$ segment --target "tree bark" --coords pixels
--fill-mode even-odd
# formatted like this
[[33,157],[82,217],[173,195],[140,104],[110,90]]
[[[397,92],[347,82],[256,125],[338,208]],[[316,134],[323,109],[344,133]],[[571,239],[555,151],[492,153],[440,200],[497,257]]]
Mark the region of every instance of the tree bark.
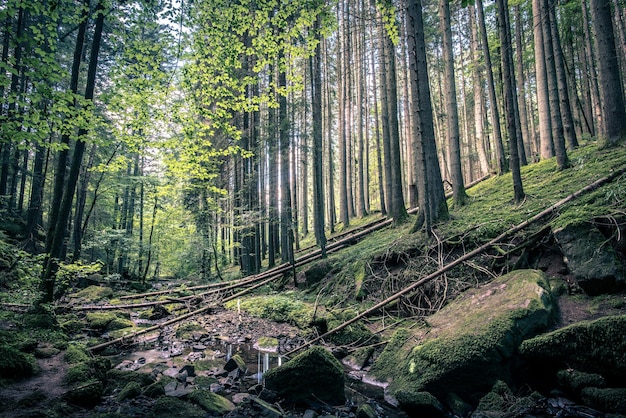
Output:
[[615,44],[615,39],[610,7],[610,2],[606,0],[590,0],[591,20],[597,56],[597,60],[600,100],[602,107],[602,134],[605,138],[608,145],[616,145],[624,136],[626,132],[626,112],[624,102],[624,94],[620,77],[619,66]]
[[464,206],[467,200],[467,195],[465,191],[461,161],[459,122],[454,63],[449,0],[439,0],[439,7],[440,29],[443,40],[443,50],[445,97],[444,98],[445,104],[446,130],[448,142],[448,151],[454,203],[457,206]]

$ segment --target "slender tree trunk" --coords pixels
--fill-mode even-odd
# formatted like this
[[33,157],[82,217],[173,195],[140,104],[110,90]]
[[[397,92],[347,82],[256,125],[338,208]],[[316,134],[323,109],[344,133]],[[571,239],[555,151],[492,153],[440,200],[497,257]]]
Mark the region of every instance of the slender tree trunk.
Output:
[[539,122],[540,154],[541,159],[547,159],[554,156],[554,143],[552,135],[551,116],[551,110],[549,98],[548,77],[548,71],[546,59],[546,54],[543,29],[545,17],[545,11],[542,5],[543,0],[532,0],[535,53],[535,64],[537,91],[537,101]]
[[624,136],[626,132],[626,112],[624,102],[624,93],[622,89],[623,85],[620,78],[619,66],[609,0],[590,0],[591,20],[597,58],[600,100],[602,107],[602,134],[606,139],[609,145],[616,145]]
[[[57,260],[62,250],[66,230],[81,164],[85,145],[84,139],[86,135],[86,130],[81,128],[78,133],[78,140],[75,146],[72,162],[67,182],[59,210],[57,220],[48,253],[49,257],[46,261],[42,280],[43,302],[51,302],[54,296],[55,278],[56,271],[58,267]],[[97,66],[105,14],[104,4],[99,1],[96,11],[96,19],[89,63],[85,93],[85,99],[90,102],[94,97],[95,82]],[[78,60],[80,64],[80,51],[78,51]]]
[[321,53],[321,17],[318,15],[314,24],[313,30],[319,42],[316,45],[314,54],[310,60],[312,101],[313,139],[313,180],[314,232],[316,243],[321,249],[322,257],[325,257],[326,251],[326,238],[324,230],[324,197],[322,155],[323,146],[322,117],[322,81],[321,62],[322,58]]
[[[280,175],[281,195],[281,215],[280,224],[281,260],[283,263],[288,262],[294,265],[294,252],[293,245],[294,241],[293,232],[291,204],[290,166],[289,159],[290,152],[289,133],[290,126],[287,110],[287,96],[282,93],[279,97],[279,116],[280,165],[281,171]],[[285,71],[279,70],[278,78],[280,90],[286,90],[287,84]],[[283,59],[284,57],[278,58]]]
[[516,98],[513,68],[512,46],[509,22],[508,17],[508,5],[506,0],[496,0],[497,13],[498,17],[498,29],[501,42],[501,57],[502,63],[503,85],[507,130],[508,132],[510,148],[510,166],[513,178],[514,199],[517,205],[524,199],[525,195],[522,183],[519,162],[517,141],[520,141],[515,118],[515,102]]
[[77,198],[75,206],[75,211],[73,229],[73,250],[72,261],[75,262],[80,260],[82,249],[82,223],[86,201],[87,190],[90,178],[90,169],[93,165],[97,148],[97,144],[93,144],[91,150],[88,163],[82,170],[80,185],[77,190]]
[[470,42],[470,48],[474,67],[473,76],[474,118],[475,132],[475,145],[477,150],[479,162],[481,170],[481,176],[486,174],[490,171],[489,161],[485,147],[485,110],[484,97],[485,93],[483,76],[484,72],[484,66],[482,61],[479,56],[479,45],[475,13],[476,11],[474,5],[469,5],[469,22],[471,39]]
[[388,34],[384,34],[382,40],[385,65],[387,110],[387,118],[389,134],[389,154],[388,164],[390,167],[390,182],[388,182],[391,191],[390,214],[396,224],[404,222],[408,217],[403,196],[400,141],[399,134],[398,111],[397,107],[398,99],[397,93],[395,49]]
[[467,200],[462,172],[459,121],[454,65],[453,46],[452,40],[450,8],[448,0],[439,0],[439,7],[440,29],[443,39],[443,53],[445,88],[445,108],[447,127],[446,131],[448,140],[448,150],[454,203],[458,206],[464,206]]
[[340,3],[339,9],[341,9],[339,24],[340,25],[338,42],[337,77],[338,81],[337,86],[339,92],[338,101],[338,141],[339,163],[339,192],[340,220],[343,224],[344,229],[349,228],[348,186],[347,149],[347,144],[349,135],[346,131],[346,119],[347,87],[345,78],[346,62],[347,58],[345,52],[346,39],[342,29],[344,24],[345,13],[343,9],[343,3]]
[[422,5],[420,0],[407,0],[408,31],[407,36],[409,55],[412,105],[413,129],[413,142],[415,162],[415,168],[418,175],[418,192],[420,212],[413,227],[413,232],[423,228],[429,233],[436,222],[440,219],[447,218],[448,212],[438,159],[435,141],[433,117],[425,45],[422,11]]
[[381,146],[381,131],[379,110],[378,101],[378,88],[377,77],[378,75],[375,68],[375,64],[374,51],[371,52],[370,57],[372,76],[372,87],[374,110],[374,119],[375,123],[374,127],[375,131],[375,140],[377,164],[377,174],[380,209],[382,215],[385,216],[387,215],[385,196],[385,191],[383,173],[383,162]]
[[495,150],[498,175],[508,171],[502,138],[499,111],[496,96],[495,83],[493,75],[493,67],[491,61],[491,55],[489,48],[482,0],[476,0],[476,8],[478,15],[478,23],[486,70],[488,92],[491,110],[491,118],[493,133],[493,141]]
[[526,94],[524,69],[523,60],[523,35],[524,28],[522,18],[521,9],[519,5],[514,5],[515,12],[516,30],[515,42],[516,46],[515,66],[517,87],[517,102],[519,111],[521,131],[521,136],[525,151],[526,156],[533,160],[532,156],[534,152],[532,148],[532,139],[528,127],[529,123],[528,112],[526,104]]
[[555,62],[556,74],[559,102],[565,141],[569,149],[575,149],[578,145],[578,141],[576,135],[573,115],[569,95],[569,90],[566,76],[565,65],[559,32],[557,26],[557,19],[555,11],[556,3],[552,0],[548,0],[548,6],[550,17],[550,29]]
[[558,169],[562,170],[568,167],[569,165],[565,148],[565,141],[562,114],[561,113],[556,64],[552,38],[551,23],[548,0],[541,0],[542,30],[548,89],[549,103],[554,150],[557,162]]

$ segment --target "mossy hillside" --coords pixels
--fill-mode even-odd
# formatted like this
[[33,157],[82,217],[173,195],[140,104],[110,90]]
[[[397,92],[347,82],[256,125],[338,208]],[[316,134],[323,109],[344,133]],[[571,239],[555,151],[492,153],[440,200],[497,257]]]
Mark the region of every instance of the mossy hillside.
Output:
[[583,372],[600,374],[610,381],[614,381],[626,386],[626,333],[626,315],[614,315],[590,321],[583,321],[524,341],[519,348],[520,353],[532,362],[535,367],[543,371],[565,368],[574,368]]
[[[626,166],[626,145],[601,150],[596,143],[590,143],[568,153],[572,167],[558,172],[555,158],[528,165],[521,168],[522,179],[527,197],[521,205],[514,206],[511,174],[493,177],[467,190],[469,205],[452,208],[451,219],[440,226],[444,236],[455,236],[476,227],[463,236],[466,243],[483,243],[505,231],[513,225],[523,222],[541,211],[581,188]],[[553,228],[563,227],[610,214],[623,207],[623,203],[626,199],[626,176],[622,176],[609,184],[582,196],[567,204],[558,211],[558,216],[550,221]]]
[[470,290],[427,319],[427,325],[422,328],[397,332],[369,372],[380,380],[391,380],[390,391],[402,393],[427,391],[443,400],[448,392],[455,392],[465,400],[476,401],[477,397],[487,392],[498,379],[511,379],[509,362],[518,345],[525,339],[546,328],[552,322],[554,311],[554,302],[546,289],[548,285],[542,273],[534,270],[518,270],[501,277],[480,288]]

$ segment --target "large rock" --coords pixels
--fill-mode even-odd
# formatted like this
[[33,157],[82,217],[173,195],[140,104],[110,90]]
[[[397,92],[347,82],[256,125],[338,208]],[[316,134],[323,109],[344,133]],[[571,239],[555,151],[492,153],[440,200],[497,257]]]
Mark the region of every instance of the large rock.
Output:
[[578,284],[587,294],[594,295],[616,291],[626,287],[626,281],[625,270],[614,249],[596,227],[587,223],[572,225],[554,231],[554,236],[562,252],[569,271],[573,274]]
[[545,377],[549,373],[565,368],[572,368],[583,372],[598,374],[626,388],[626,315],[606,317],[591,321],[583,321],[525,341],[520,346],[519,351],[530,363],[530,367]]
[[534,270],[518,270],[497,279],[477,289],[471,289],[439,311],[426,319],[428,325],[416,330],[401,330],[397,332],[372,367],[370,373],[378,379],[391,381],[387,391],[399,401],[400,407],[410,410],[414,406],[401,404],[404,399],[412,399],[407,393],[429,392],[442,401],[452,391],[464,400],[475,403],[499,380],[511,381],[511,360],[516,349],[522,341],[535,335],[546,328],[553,319],[555,308],[553,299],[548,291],[548,284],[542,272]]
[[330,352],[320,347],[313,347],[295,357],[280,367],[268,371],[264,376],[266,388],[277,393],[279,397],[284,398],[287,402],[297,404],[306,403],[310,401],[322,401],[334,405],[343,404],[345,400],[344,385],[344,373],[341,365],[338,360],[334,358]]

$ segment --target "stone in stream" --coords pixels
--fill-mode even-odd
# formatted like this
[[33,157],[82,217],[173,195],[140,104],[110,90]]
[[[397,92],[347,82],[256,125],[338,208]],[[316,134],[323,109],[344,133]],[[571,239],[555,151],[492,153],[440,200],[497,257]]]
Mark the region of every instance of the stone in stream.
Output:
[[186,396],[193,392],[193,388],[191,386],[187,386],[183,383],[177,382],[178,381],[173,381],[164,386],[165,396],[176,397],[181,398]]
[[264,376],[266,388],[276,392],[278,396],[290,403],[299,404],[322,401],[334,405],[343,404],[345,400],[344,386],[345,380],[343,368],[337,359],[327,350],[321,347],[313,347],[295,357],[281,366],[266,372]]
[[234,370],[239,369],[243,372],[247,371],[247,367],[245,363],[241,357],[237,354],[235,354],[228,360],[224,366],[224,370],[228,372],[232,372]]

